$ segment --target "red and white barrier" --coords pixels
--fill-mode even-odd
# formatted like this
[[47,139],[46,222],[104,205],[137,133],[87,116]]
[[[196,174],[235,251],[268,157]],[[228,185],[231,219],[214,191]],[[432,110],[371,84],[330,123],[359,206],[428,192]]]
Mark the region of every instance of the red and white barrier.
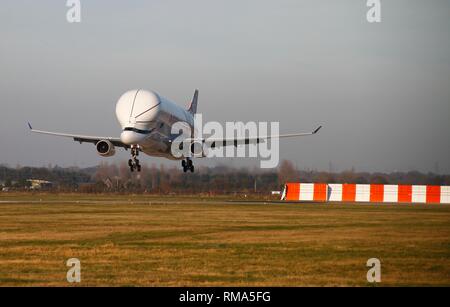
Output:
[[312,183],[286,183],[282,199],[290,201],[317,201],[346,202],[407,203],[450,204],[450,186],[416,185],[394,185],[372,184],[334,184]]

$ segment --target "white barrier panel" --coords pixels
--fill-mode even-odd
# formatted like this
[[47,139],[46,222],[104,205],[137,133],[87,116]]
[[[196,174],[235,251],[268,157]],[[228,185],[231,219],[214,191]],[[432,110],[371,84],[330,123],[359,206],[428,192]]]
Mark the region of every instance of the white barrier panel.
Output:
[[327,196],[328,201],[342,201],[343,189],[342,184],[328,184],[328,198]]
[[370,185],[368,184],[356,184],[356,190],[355,201],[358,202],[369,202],[370,200]]
[[413,185],[412,188],[412,202],[415,203],[426,203],[426,186],[422,185]]
[[450,204],[450,186],[442,186],[441,189],[441,198],[440,202],[446,204]]
[[312,183],[301,183],[300,186],[300,199],[298,200],[305,201],[310,201],[314,200],[314,184]]
[[394,203],[398,202],[398,185],[384,185],[384,202],[390,202]]

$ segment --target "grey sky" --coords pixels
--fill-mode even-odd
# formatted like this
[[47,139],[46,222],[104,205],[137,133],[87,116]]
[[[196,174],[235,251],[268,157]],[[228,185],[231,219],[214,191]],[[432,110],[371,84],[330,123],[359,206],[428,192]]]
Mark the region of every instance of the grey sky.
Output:
[[[126,90],[136,88],[152,89],[179,104],[187,104],[195,88],[200,88],[199,109],[205,120],[280,121],[280,132],[309,131],[321,123],[325,126],[319,135],[281,142],[281,157],[293,160],[300,168],[328,169],[330,160],[335,170],[350,169],[376,171],[411,170],[434,171],[437,161],[441,172],[450,173],[450,1],[396,0],[382,1],[382,23],[370,25],[365,18],[367,9],[365,0],[291,0],[242,0],[140,1],[82,0],[82,23],[67,24],[65,1],[2,0],[0,14],[0,163],[42,166],[48,164],[90,166],[102,161],[91,144],[76,144],[70,140],[29,134],[25,123],[30,120],[36,128],[66,132],[118,136],[121,131],[114,114],[116,100]],[[232,160],[233,165],[256,165],[255,161]],[[128,153],[121,153],[106,161],[126,160]],[[158,164],[166,160],[147,157],[144,161]],[[208,163],[226,162],[217,159]]]

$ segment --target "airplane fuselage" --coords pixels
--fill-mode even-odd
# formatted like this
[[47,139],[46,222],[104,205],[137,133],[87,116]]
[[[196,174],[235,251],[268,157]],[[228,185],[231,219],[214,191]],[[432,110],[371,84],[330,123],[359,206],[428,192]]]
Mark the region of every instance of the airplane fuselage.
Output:
[[120,138],[123,143],[132,146],[138,146],[141,151],[148,155],[162,157],[175,160],[180,159],[174,157],[171,153],[171,146],[174,136],[172,133],[172,126],[178,122],[184,123],[192,128],[194,125],[194,119],[193,114],[167,99],[152,91],[140,90],[131,90],[122,95],[118,101],[116,107],[116,115],[123,131]]

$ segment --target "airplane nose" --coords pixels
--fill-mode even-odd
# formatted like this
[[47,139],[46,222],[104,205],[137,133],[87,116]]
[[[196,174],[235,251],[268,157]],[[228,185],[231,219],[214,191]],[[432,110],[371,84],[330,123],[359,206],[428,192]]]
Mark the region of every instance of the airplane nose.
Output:
[[120,139],[121,137],[121,142],[127,145],[137,145],[141,142],[142,142],[145,137],[145,135],[132,131],[123,131],[121,134]]

